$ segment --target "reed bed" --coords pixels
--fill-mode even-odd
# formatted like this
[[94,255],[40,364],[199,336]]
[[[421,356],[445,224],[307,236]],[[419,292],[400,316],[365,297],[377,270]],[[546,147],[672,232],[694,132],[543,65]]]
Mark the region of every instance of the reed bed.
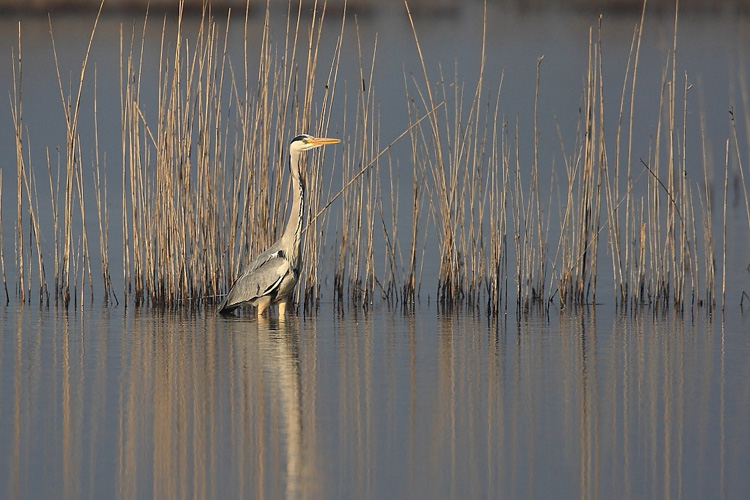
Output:
[[[687,175],[685,146],[687,138],[689,95],[690,85],[686,74],[682,82],[678,81],[676,60],[678,23],[676,12],[674,19],[673,43],[664,66],[658,116],[648,158],[637,163],[633,159],[634,104],[640,46],[646,7],[645,1],[640,21],[635,28],[629,61],[622,88],[616,137],[614,168],[610,170],[603,128],[603,88],[599,88],[600,97],[596,105],[599,110],[598,148],[600,152],[598,166],[604,185],[606,219],[612,263],[614,291],[617,303],[623,307],[649,303],[659,308],[673,306],[680,308],[706,304],[712,309],[714,302],[714,244],[711,229],[711,212],[708,156],[705,149],[705,129],[702,129],[704,199],[698,201],[704,237],[698,238],[695,194]],[[644,175],[648,187],[645,196],[637,196],[633,189]],[[622,145],[625,141],[625,189],[620,188]],[[705,303],[701,298],[700,265],[705,269]],[[595,77],[601,81],[601,59],[599,55]],[[627,137],[623,137],[623,119],[627,119]],[[628,88],[630,92],[629,112],[625,113]],[[588,117],[586,123],[587,130],[596,124]],[[703,260],[699,260],[698,251],[702,243]],[[590,83],[589,94],[597,89]]]
[[[380,196],[380,161],[375,157],[378,146],[377,109],[373,85],[374,69],[377,52],[377,40],[373,41],[372,54],[364,54],[358,27],[355,25],[357,53],[359,64],[358,80],[362,83],[354,97],[354,105],[350,104],[349,95],[345,97],[345,110],[352,106],[356,109],[353,123],[344,119],[342,133],[348,140],[342,152],[341,184],[345,185],[351,181],[349,188],[342,192],[340,214],[330,226],[334,234],[332,251],[333,267],[333,298],[340,304],[346,304],[349,298],[355,304],[366,305],[373,300],[375,281],[374,243],[375,233],[375,218]],[[371,165],[362,175],[355,175],[356,165]],[[318,243],[326,240],[325,234],[321,234]]]
[[568,187],[563,204],[564,208],[558,254],[560,263],[560,271],[557,280],[559,299],[562,304],[585,303],[596,300],[596,289],[598,265],[598,247],[601,224],[602,174],[607,171],[606,157],[603,133],[603,98],[601,94],[601,55],[598,44],[593,43],[590,30],[589,60],[582,106],[582,126],[579,130],[579,142],[576,146],[576,154],[572,159],[566,160],[566,175]]
[[[38,285],[40,302],[84,303],[94,295],[94,275],[99,273],[105,302],[158,306],[209,306],[224,294],[246,261],[276,239],[285,225],[289,199],[286,149],[290,138],[301,132],[342,137],[342,147],[308,157],[304,265],[294,299],[304,311],[316,311],[329,286],[334,303],[366,307],[378,300],[410,307],[424,294],[425,262],[438,259],[433,296],[442,309],[460,306],[501,314],[514,303],[517,312],[600,302],[597,286],[603,258],[610,263],[614,301],[621,308],[714,308],[716,299],[713,173],[702,119],[702,159],[688,159],[685,146],[692,103],[688,77],[679,75],[677,62],[678,18],[675,12],[672,46],[664,64],[659,108],[648,157],[636,158],[633,130],[642,124],[635,111],[638,68],[646,5],[634,29],[630,55],[619,94],[618,119],[613,138],[607,135],[609,86],[604,82],[601,25],[590,28],[588,57],[574,144],[565,144],[560,132],[563,170],[540,154],[539,99],[545,80],[543,57],[537,61],[532,137],[522,137],[520,123],[502,114],[502,82],[485,82],[485,21],[477,75],[467,84],[456,65],[451,75],[430,73],[421,49],[418,25],[404,1],[420,65],[418,76],[404,71],[405,104],[410,118],[399,135],[381,139],[376,67],[378,40],[362,40],[355,18],[355,40],[348,40],[346,7],[339,17],[322,3],[304,11],[301,2],[288,2],[285,31],[279,36],[270,29],[272,10],[266,2],[262,33],[249,32],[249,8],[242,19],[242,61],[238,64],[229,57],[234,14],[215,20],[210,4],[205,5],[197,22],[186,23],[181,3],[174,21],[167,15],[161,21],[156,78],[147,73],[155,56],[147,47],[153,21],[147,11],[142,22],[120,31],[120,213],[111,219],[105,154],[100,156],[96,73],[87,64],[99,17],[95,21],[77,78],[66,91],[55,51],[56,73],[65,123],[66,146],[56,157],[47,150],[49,218],[38,207],[48,188],[38,189],[24,117],[20,24],[11,107],[16,146],[16,200],[15,248],[16,296],[27,303]],[[750,227],[750,207],[737,131],[732,117],[732,136],[727,140],[723,198],[723,249],[726,253],[727,185],[731,167],[736,164]],[[343,45],[356,43],[359,68],[356,89],[337,90]],[[53,227],[54,287],[48,289],[41,227]],[[109,230],[122,232],[121,296],[114,279]],[[81,110],[91,105],[93,137],[81,137]],[[393,157],[390,148],[404,137],[411,149],[405,157]],[[687,161],[702,163],[702,178],[695,182],[687,175]],[[322,51],[323,30],[339,32],[332,50]],[[97,234],[97,264],[88,241],[91,230]],[[541,175],[554,177],[550,192],[542,192]],[[534,145],[529,159],[520,152],[528,140]],[[88,78],[94,79],[93,96],[83,92]],[[746,93],[742,93],[746,117],[750,110]],[[0,252],[0,265],[5,283],[4,255]],[[722,309],[726,271],[722,269]],[[156,89],[143,88],[156,79]]]
[[[208,8],[204,9],[192,49],[183,30],[181,10],[178,17],[173,53],[167,55],[164,38],[160,58],[160,83],[155,117],[147,117],[142,99],[141,72],[144,39],[131,35],[130,49],[123,58],[123,179],[129,190],[123,201],[124,275],[136,303],[170,304],[216,297],[224,291],[246,261],[277,237],[285,222],[287,192],[284,183],[287,139],[301,129],[323,135],[335,84],[335,64],[330,73],[320,111],[312,109],[316,86],[315,76],[324,11],[313,12],[306,46],[300,41],[301,5],[297,12],[289,11],[290,24],[296,17],[296,26],[288,24],[281,55],[275,55],[269,32],[262,33],[259,62],[255,77],[246,62],[239,79],[226,55],[230,18],[221,33]],[[313,211],[320,202],[322,172],[317,158],[306,173],[307,205]],[[305,248],[308,259],[317,262],[317,229],[309,231]],[[302,277],[300,290],[306,297],[315,291],[317,280],[308,273]],[[297,74],[298,51],[304,50],[304,74]],[[248,44],[247,15],[244,26],[245,52]]]

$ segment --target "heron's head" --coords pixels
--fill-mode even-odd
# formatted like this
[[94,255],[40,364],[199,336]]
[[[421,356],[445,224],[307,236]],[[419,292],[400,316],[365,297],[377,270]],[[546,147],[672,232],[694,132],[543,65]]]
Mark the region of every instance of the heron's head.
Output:
[[302,134],[295,137],[290,144],[290,163],[289,167],[291,172],[299,179],[304,187],[305,177],[304,170],[301,165],[301,162],[299,157],[301,152],[327,145],[339,143],[340,139],[330,138],[317,138],[306,134]]
[[304,134],[300,134],[291,141],[290,148],[290,152],[299,152],[327,145],[339,143],[340,139],[330,138],[318,138]]

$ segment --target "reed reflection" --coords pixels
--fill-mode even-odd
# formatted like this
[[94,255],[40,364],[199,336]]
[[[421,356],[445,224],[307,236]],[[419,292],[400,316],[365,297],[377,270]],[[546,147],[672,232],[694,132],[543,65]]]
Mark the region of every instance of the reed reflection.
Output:
[[[222,323],[204,319],[180,324],[171,320],[157,321],[146,319],[134,323],[129,362],[125,363],[121,389],[122,418],[121,465],[118,476],[120,498],[133,498],[151,494],[159,498],[182,498],[193,496],[208,498],[280,497],[299,498],[316,475],[311,469],[315,464],[314,453],[303,430],[305,403],[302,396],[299,348],[299,326],[296,320],[277,322],[237,319]],[[309,432],[316,431],[313,425],[305,428]]]
[[[567,312],[550,324],[542,318],[524,318],[509,329],[503,323],[484,326],[482,318],[439,317],[435,383],[419,389],[421,395],[434,388],[434,401],[426,403],[424,394],[419,398],[430,423],[430,432],[413,441],[430,444],[416,454],[427,458],[431,469],[417,473],[433,478],[423,496],[480,496],[503,490],[511,497],[555,494],[564,491],[577,498],[600,498],[622,493],[627,497],[683,498],[697,491],[720,491],[728,477],[725,468],[726,424],[724,410],[716,412],[718,395],[724,394],[725,377],[715,364],[723,365],[724,352],[715,346],[710,318],[615,315],[609,327],[598,321],[596,311],[586,309]],[[739,412],[748,417],[746,406]],[[478,332],[488,331],[486,338]]]
[[748,386],[750,339],[704,317],[614,314],[588,309],[568,310],[555,317],[494,318],[468,313],[435,314],[354,313],[329,319],[292,317],[282,321],[134,311],[122,315],[66,313],[62,310],[3,312],[0,366],[0,481],[3,498],[332,498],[448,498],[507,497],[646,498],[733,497],[750,489],[745,472],[750,453]]
[[[239,380],[246,388],[238,394],[238,400],[245,408],[243,420],[232,426],[233,441],[246,442],[252,446],[247,449],[251,462],[257,461],[259,466],[256,477],[257,487],[253,488],[256,498],[280,497],[299,498],[316,490],[316,452],[314,447],[316,426],[313,419],[306,417],[310,407],[304,398],[302,369],[300,355],[300,322],[297,317],[273,320],[262,318],[249,329],[245,328],[248,324],[240,322],[231,326],[235,346],[234,357]],[[310,389],[314,391],[315,374],[308,372],[309,379]]]
[[[21,307],[3,312],[0,342],[0,443],[3,449],[0,460],[0,494],[6,498],[79,498],[91,493],[86,479],[96,475],[99,448],[103,441],[101,427],[104,410],[102,396],[106,382],[107,357],[102,348],[105,344],[91,340],[80,318],[63,310]],[[107,337],[106,328],[102,333],[102,339]],[[97,356],[95,364],[87,362]],[[99,327],[95,322],[88,326]]]

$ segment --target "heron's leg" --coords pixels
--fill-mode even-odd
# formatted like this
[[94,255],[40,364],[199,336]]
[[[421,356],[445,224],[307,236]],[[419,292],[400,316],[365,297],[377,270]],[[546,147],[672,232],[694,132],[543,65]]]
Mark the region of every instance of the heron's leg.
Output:
[[264,296],[257,299],[255,303],[256,309],[256,316],[262,316],[263,314],[269,306],[271,302],[271,298],[267,296]]

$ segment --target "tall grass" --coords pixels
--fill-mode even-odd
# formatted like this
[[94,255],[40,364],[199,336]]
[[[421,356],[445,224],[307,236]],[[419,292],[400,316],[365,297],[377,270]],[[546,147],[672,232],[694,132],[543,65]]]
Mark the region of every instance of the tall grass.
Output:
[[[304,177],[307,188],[304,264],[295,298],[302,309],[315,312],[330,285],[334,302],[365,307],[378,300],[411,307],[424,293],[425,263],[437,262],[434,296],[442,309],[459,305],[500,315],[514,302],[518,312],[600,302],[597,286],[604,250],[611,267],[614,300],[619,307],[689,308],[715,304],[715,241],[710,159],[702,117],[702,179],[694,183],[687,174],[687,132],[692,104],[689,79],[679,75],[676,58],[678,18],[675,11],[672,45],[664,63],[660,101],[648,157],[635,158],[634,131],[645,118],[635,115],[639,58],[646,8],[636,24],[619,96],[615,137],[608,136],[609,86],[602,69],[606,59],[599,26],[590,30],[579,116],[561,118],[576,128],[575,143],[566,145],[561,131],[562,169],[541,154],[540,99],[547,81],[543,57],[537,59],[532,137],[523,137],[519,120],[503,115],[503,80],[489,83],[485,74],[486,10],[477,72],[467,84],[457,62],[451,72],[430,70],[420,43],[418,23],[404,1],[420,71],[404,71],[405,101],[409,118],[398,136],[381,138],[377,72],[378,40],[363,40],[355,20],[355,40],[348,39],[346,6],[339,17],[323,3],[304,10],[302,2],[288,2],[283,34],[271,32],[271,3],[266,3],[261,34],[251,33],[247,7],[242,20],[242,61],[238,65],[229,55],[235,20],[231,11],[218,21],[208,3],[197,18],[188,22],[181,5],[173,22],[168,14],[154,27],[162,33],[156,54],[149,46],[152,16],[120,31],[120,215],[110,220],[106,157],[100,157],[96,69],[92,97],[85,95],[84,81],[92,77],[88,61],[99,17],[95,20],[75,83],[66,90],[52,35],[56,74],[65,123],[66,146],[56,157],[46,152],[51,221],[43,221],[24,116],[20,25],[11,107],[16,147],[16,292],[21,301],[29,301],[33,284],[38,284],[40,300],[49,300],[40,227],[51,223],[54,237],[54,297],[67,304],[95,293],[89,232],[97,232],[100,273],[105,300],[119,302],[110,257],[110,230],[122,231],[122,299],[125,304],[171,306],[209,304],[222,295],[247,261],[278,237],[285,223],[290,195],[287,182],[288,140],[299,132],[342,137],[341,147],[308,155]],[[727,146],[723,215],[725,229],[729,162],[737,163],[750,224],[750,210],[734,119]],[[355,44],[358,64],[357,85],[338,92],[343,47]],[[93,137],[80,136],[81,110],[91,104]],[[392,146],[405,137],[411,150],[405,157],[391,156]],[[331,50],[322,51],[323,33],[336,29],[337,35]],[[553,176],[551,191],[542,193],[541,175]],[[529,140],[533,146],[530,159],[521,154]],[[83,157],[91,150],[90,173]]]
[[602,173],[607,171],[607,162],[603,128],[603,108],[601,58],[600,44],[595,44],[592,39],[593,33],[589,31],[589,61],[582,105],[582,128],[579,132],[579,141],[574,158],[565,162],[568,185],[564,206],[559,249],[561,267],[558,281],[559,299],[562,304],[585,303],[596,300],[596,289],[598,265],[598,245],[601,226]]
[[[680,82],[677,75],[677,12],[674,18],[673,44],[664,67],[657,120],[649,157],[638,165],[633,159],[634,102],[639,55],[646,5],[644,1],[644,11],[635,29],[621,94],[618,123],[616,128],[614,169],[610,168],[604,125],[604,87],[602,79],[601,36],[597,42],[590,41],[590,57],[580,123],[583,130],[574,160],[566,163],[569,187],[580,181],[575,197],[569,189],[563,218],[562,262],[559,286],[561,303],[576,303],[596,301],[597,247],[602,229],[607,228],[616,302],[623,307],[650,304],[659,308],[673,306],[680,308],[714,304],[714,245],[709,185],[709,160],[705,147],[705,127],[701,128],[703,147],[703,199],[699,193],[698,204],[688,177],[686,150],[690,85],[687,76]],[[625,189],[620,188],[624,117],[627,118]],[[636,194],[635,187],[645,174],[647,186],[646,196]],[[625,98],[630,87],[629,113],[625,115]],[[701,291],[701,266],[704,270],[705,288]],[[702,247],[703,258],[699,259],[699,247]],[[702,239],[697,229],[702,226]],[[696,215],[696,204],[701,211]]]
[[218,76],[217,65],[223,63],[216,24],[201,20],[193,49],[183,38],[181,9],[178,15],[173,53],[166,53],[163,35],[159,60],[160,72],[155,116],[147,117],[148,107],[141,99],[141,70],[144,43],[141,39],[140,58],[134,53],[135,37],[131,38],[129,54],[122,58],[123,162],[124,191],[130,195],[123,198],[124,238],[126,249],[123,265],[127,286],[131,287],[136,305],[147,301],[160,305],[173,301],[182,302],[199,293],[215,294],[216,247],[206,242],[219,240],[215,232],[219,222],[215,215],[215,192],[218,188],[216,166],[222,154],[224,128],[215,101],[220,101],[224,89]]
[[[141,89],[145,35],[131,34],[129,48],[122,58],[123,176],[128,194],[123,198],[124,238],[126,247],[123,266],[128,288],[137,304],[148,303],[162,304],[181,303],[220,295],[246,261],[278,236],[285,221],[287,193],[284,182],[288,138],[301,131],[324,135],[335,85],[336,67],[333,63],[325,85],[320,109],[313,109],[319,46],[325,10],[314,10],[309,22],[307,41],[301,41],[303,13],[300,3],[296,13],[290,9],[282,53],[277,56],[268,31],[270,10],[267,4],[256,79],[246,61],[239,79],[227,54],[230,15],[222,31],[212,17],[210,5],[203,10],[192,47],[184,31],[182,9],[178,14],[172,52],[167,52],[167,41],[162,36],[158,95],[155,113],[149,113]],[[316,157],[305,174],[308,190],[306,204],[311,212],[320,204],[322,173],[320,159]],[[306,266],[299,289],[306,296],[316,293],[317,281]],[[311,230],[304,247],[308,259],[317,262],[318,230]],[[246,14],[243,41],[248,51],[248,19]],[[298,74],[299,51],[303,51],[304,72]]]
[[[406,288],[410,295],[414,293],[415,264],[420,204],[419,180],[427,179],[425,186],[429,200],[429,213],[435,229],[440,259],[436,296],[439,303],[446,306],[465,301],[469,306],[478,306],[485,293],[498,300],[504,275],[503,261],[504,257],[505,217],[507,198],[506,186],[508,162],[504,160],[502,146],[498,149],[498,139],[504,139],[498,119],[498,104],[502,85],[485,94],[484,82],[486,23],[482,26],[482,41],[476,86],[467,90],[465,82],[459,80],[457,65],[452,79],[446,79],[441,69],[435,80],[428,74],[415,23],[408,6],[405,4],[421,66],[422,77],[407,83],[407,93],[415,94],[408,101],[412,108],[412,117],[419,116],[419,109],[430,111],[441,105],[440,113],[429,113],[426,124],[411,130],[414,192],[414,213],[408,277]],[[446,82],[436,85],[433,90],[431,81]]]

